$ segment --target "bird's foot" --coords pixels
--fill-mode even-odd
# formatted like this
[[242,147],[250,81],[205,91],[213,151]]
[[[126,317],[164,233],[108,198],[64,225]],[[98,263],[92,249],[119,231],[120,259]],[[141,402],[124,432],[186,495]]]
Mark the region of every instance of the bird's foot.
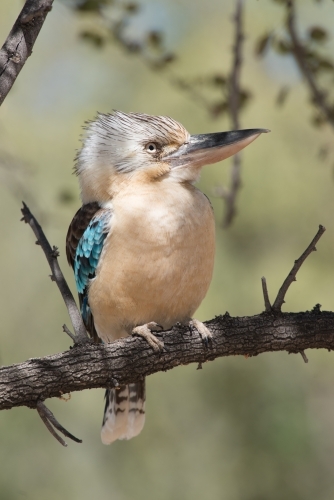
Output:
[[151,331],[163,330],[163,328],[155,322],[150,322],[140,326],[135,327],[132,332],[132,336],[133,335],[139,336],[145,339],[155,352],[163,351],[164,347],[164,343],[162,341],[158,340],[156,336]]
[[203,323],[196,319],[192,319],[189,323],[189,327],[192,333],[195,329],[198,332],[202,340],[206,347],[208,347],[209,343],[210,342],[212,338],[212,334],[209,330]]

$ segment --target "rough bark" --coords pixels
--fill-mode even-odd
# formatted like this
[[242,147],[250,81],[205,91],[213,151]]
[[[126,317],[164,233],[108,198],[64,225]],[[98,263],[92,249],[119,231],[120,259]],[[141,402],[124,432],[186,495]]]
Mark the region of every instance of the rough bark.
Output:
[[9,409],[15,406],[25,406],[36,408],[37,402],[52,397],[59,397],[63,394],[81,390],[102,387],[114,387],[134,381],[158,371],[166,371],[180,365],[186,365],[190,363],[202,363],[219,357],[233,355],[255,356],[263,352],[282,351],[297,353],[310,348],[324,348],[330,350],[334,350],[334,312],[321,312],[317,306],[312,312],[298,313],[264,313],[251,317],[231,317],[227,314],[216,318],[206,323],[213,335],[212,343],[206,348],[198,335],[190,333],[187,327],[177,325],[171,331],[156,334],[164,340],[165,350],[160,354],[155,354],[144,340],[133,337],[125,338],[107,345],[88,343],[77,345],[71,349],[62,353],[41,358],[34,358],[20,364],[0,368],[0,409]]
[[52,7],[53,0],[27,0],[11,31],[8,36],[0,52],[0,106],[10,90],[27,59],[31,55],[34,44],[48,13]]

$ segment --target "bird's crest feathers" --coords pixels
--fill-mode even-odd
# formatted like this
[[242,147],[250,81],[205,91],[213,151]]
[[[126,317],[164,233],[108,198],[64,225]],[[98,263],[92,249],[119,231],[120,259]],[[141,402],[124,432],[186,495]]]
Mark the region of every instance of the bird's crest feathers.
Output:
[[[83,146],[76,157],[75,172],[80,175],[84,170],[98,164],[109,163],[118,173],[127,173],[142,166],[138,153],[144,152],[144,145],[150,142],[157,142],[163,145],[174,144],[178,147],[189,138],[189,132],[179,123],[168,116],[154,116],[138,113],[126,113],[118,111],[108,114],[99,113],[94,121],[86,122]],[[142,156],[143,163],[147,162],[147,155]]]

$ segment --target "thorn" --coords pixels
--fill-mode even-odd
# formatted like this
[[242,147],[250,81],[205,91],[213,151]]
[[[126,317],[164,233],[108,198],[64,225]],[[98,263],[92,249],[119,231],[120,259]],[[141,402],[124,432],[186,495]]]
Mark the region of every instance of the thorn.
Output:
[[36,243],[34,244],[38,245],[42,245],[41,244],[38,240],[34,242]]
[[51,280],[51,281],[55,282],[56,281],[56,277],[55,279],[54,275],[49,275],[49,276]]
[[203,363],[199,362],[197,368],[197,370],[201,370],[202,368],[202,364]]

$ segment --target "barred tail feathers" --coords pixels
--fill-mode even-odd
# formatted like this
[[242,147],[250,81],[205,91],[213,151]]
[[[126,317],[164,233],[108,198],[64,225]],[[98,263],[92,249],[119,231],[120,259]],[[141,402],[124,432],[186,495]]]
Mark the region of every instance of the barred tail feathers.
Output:
[[143,428],[145,420],[145,380],[122,386],[116,389],[106,389],[106,402],[102,427],[101,432],[101,439],[103,444],[109,444],[118,439],[130,439],[140,433]]

